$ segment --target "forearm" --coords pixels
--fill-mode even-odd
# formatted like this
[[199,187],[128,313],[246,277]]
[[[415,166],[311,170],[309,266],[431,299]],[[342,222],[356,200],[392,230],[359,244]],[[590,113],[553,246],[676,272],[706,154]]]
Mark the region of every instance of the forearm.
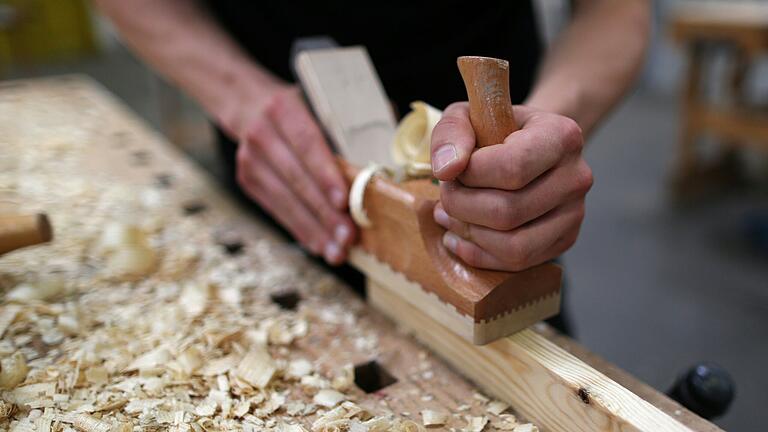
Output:
[[194,0],[96,0],[97,4],[119,30],[126,43],[157,71],[190,95],[221,125],[232,135],[236,135],[239,127],[236,123],[237,114],[233,112],[243,99],[256,97],[270,87],[277,84],[278,80],[249,58],[233,40],[221,30],[218,26]]
[[595,126],[610,110],[630,86],[641,65],[648,38],[650,14],[648,0],[594,0],[577,2],[573,21],[560,36],[546,57],[533,90],[526,103],[539,109],[564,115],[577,121],[587,136]]

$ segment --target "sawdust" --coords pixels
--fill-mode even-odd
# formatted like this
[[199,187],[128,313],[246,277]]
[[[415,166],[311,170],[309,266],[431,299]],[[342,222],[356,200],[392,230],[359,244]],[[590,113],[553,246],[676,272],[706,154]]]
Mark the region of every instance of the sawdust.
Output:
[[[349,431],[422,431],[425,427],[383,405],[360,401],[362,393],[355,385],[352,364],[327,364],[336,349],[332,344],[319,353],[304,348],[308,340],[323,336],[326,328],[342,328],[354,347],[373,359],[378,353],[376,335],[359,327],[355,309],[333,300],[342,285],[308,262],[300,252],[267,235],[250,239],[246,253],[234,256],[215,242],[210,227],[227,223],[200,209],[185,216],[179,209],[178,201],[200,199],[198,190],[159,188],[150,182],[138,184],[72,174],[81,172],[81,155],[94,145],[121,145],[134,152],[145,151],[126,134],[103,132],[103,109],[84,100],[66,100],[77,104],[91,116],[55,123],[55,133],[22,115],[12,127],[0,119],[0,128],[9,135],[6,150],[14,162],[0,171],[0,200],[15,203],[17,212],[35,212],[43,209],[51,216],[57,239],[51,244],[15,252],[0,258],[0,431],[200,431],[225,430],[302,432]],[[467,401],[475,412],[489,412],[482,417],[463,417],[468,411],[456,411],[450,418],[422,413],[426,425],[466,424],[473,430],[508,430],[519,426],[515,418],[482,395]],[[270,293],[293,289],[305,300],[294,310],[282,309],[270,300]],[[168,178],[184,178],[183,170],[165,166]],[[421,372],[423,380],[439,379],[430,368]],[[45,112],[50,105],[31,107]]]

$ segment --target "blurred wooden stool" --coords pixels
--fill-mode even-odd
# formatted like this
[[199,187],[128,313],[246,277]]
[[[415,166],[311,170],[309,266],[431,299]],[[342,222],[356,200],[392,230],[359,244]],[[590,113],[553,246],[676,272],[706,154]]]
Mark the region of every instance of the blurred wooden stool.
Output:
[[[768,116],[763,107],[751,105],[744,95],[745,79],[750,68],[758,57],[768,51],[768,3],[746,2],[690,2],[678,8],[671,22],[672,35],[680,43],[684,45],[688,59],[688,69],[682,96],[682,124],[677,165],[674,175],[674,188],[678,196],[694,194],[709,183],[721,181],[724,176],[734,175],[734,149],[748,145],[768,151]],[[718,102],[708,102],[704,96],[706,60],[712,48],[722,46],[728,49],[729,70],[724,79],[726,100]],[[709,133],[722,140],[724,157],[714,167],[706,168],[702,164],[696,148],[697,139],[704,133]]]

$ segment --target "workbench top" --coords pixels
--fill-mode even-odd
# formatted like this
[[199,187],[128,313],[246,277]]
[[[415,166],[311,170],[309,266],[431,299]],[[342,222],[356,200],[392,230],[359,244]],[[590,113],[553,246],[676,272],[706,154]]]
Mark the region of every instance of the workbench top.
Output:
[[[48,213],[54,228],[54,242],[0,256],[0,356],[2,363],[0,386],[0,429],[29,430],[314,430],[420,430],[424,412],[439,419],[439,430],[535,430],[506,405],[487,397],[298,250],[236,205],[207,175],[94,82],[82,76],[0,83],[0,213]],[[567,339],[540,328],[551,340],[695,430],[719,430]]]

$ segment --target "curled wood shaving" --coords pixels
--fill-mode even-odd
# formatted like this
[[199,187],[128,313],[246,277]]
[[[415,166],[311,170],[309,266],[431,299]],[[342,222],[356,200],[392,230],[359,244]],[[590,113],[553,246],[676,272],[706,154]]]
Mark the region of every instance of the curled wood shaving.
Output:
[[19,305],[4,305],[2,309],[0,309],[0,338],[3,336],[6,330],[15,319],[21,308]]
[[333,378],[331,384],[332,388],[336,390],[343,391],[348,389],[354,385],[355,376],[354,373],[354,365],[350,364],[347,364],[342,367],[341,373]]
[[157,253],[150,247],[145,234],[138,226],[114,222],[106,226],[99,241],[98,250],[105,258],[105,272],[108,277],[118,279],[132,279],[144,277],[154,270],[157,264]]
[[70,416],[64,416],[60,421],[70,423],[77,429],[84,432],[129,432],[133,430],[133,426],[129,423],[110,423],[83,413]]
[[312,363],[305,359],[296,359],[290,361],[286,373],[286,377],[297,379],[300,379],[305,376],[309,375],[313,372],[313,368]]
[[516,426],[513,430],[513,432],[539,432],[539,428],[536,426],[530,423],[520,425]]
[[182,375],[187,377],[190,376],[200,368],[205,363],[201,352],[196,346],[190,346],[180,353],[175,362],[175,366],[177,366]]
[[278,432],[307,432],[305,428],[300,425],[296,424],[281,424],[278,429]]
[[498,419],[495,420],[491,423],[493,427],[499,430],[512,430],[519,425],[517,419],[514,415],[510,414],[501,414]]
[[28,367],[24,355],[20,352],[16,351],[11,357],[0,360],[0,389],[9,389],[13,388],[24,381],[28,372]]
[[234,369],[237,364],[237,357],[230,355],[210,360],[205,363],[200,371],[201,374],[205,376],[212,376],[224,374],[233,369]]
[[447,422],[448,418],[448,414],[431,410],[421,410],[422,424],[427,427],[432,426],[438,426],[443,425]]
[[487,411],[492,414],[497,415],[497,416],[501,414],[509,408],[509,405],[503,402],[496,400],[494,400],[487,405]]
[[85,378],[89,383],[99,385],[103,385],[107,383],[109,378],[108,371],[103,367],[94,367],[88,368],[85,372]]
[[12,415],[15,410],[15,405],[7,401],[0,399],[0,421],[6,420]]
[[297,338],[303,337],[307,334],[308,326],[305,320],[295,320],[285,317],[274,320],[268,320],[262,323],[262,324],[265,329],[269,343],[275,345],[287,345],[291,343]]
[[173,358],[170,352],[165,346],[160,346],[141,355],[134,359],[125,370],[127,371],[144,370],[148,370],[167,363]]
[[263,388],[267,386],[276,372],[276,368],[269,353],[262,347],[255,347],[242,359],[236,371],[236,375],[249,384],[257,388]]
[[321,389],[313,398],[313,402],[321,406],[325,407],[332,408],[342,402],[346,399],[345,395],[335,390],[329,389]]
[[60,275],[49,275],[44,278],[34,281],[24,282],[13,288],[6,296],[7,300],[26,303],[38,300],[45,300],[53,298],[63,293],[66,289],[65,282]]
[[482,416],[466,416],[467,425],[465,430],[472,432],[480,432],[484,430],[489,421],[488,417]]
[[13,402],[18,405],[28,404],[41,398],[51,398],[55,395],[56,389],[56,383],[52,382],[45,383],[41,383],[29,384],[14,388],[11,392],[4,393],[4,397],[7,397],[9,401]]
[[397,422],[396,422],[393,428],[395,431],[410,432],[425,432],[425,428],[413,421],[409,420],[402,420]]
[[210,287],[206,284],[194,282],[190,282],[185,285],[180,297],[179,302],[185,315],[190,318],[195,318],[201,315],[205,311],[210,294]]

